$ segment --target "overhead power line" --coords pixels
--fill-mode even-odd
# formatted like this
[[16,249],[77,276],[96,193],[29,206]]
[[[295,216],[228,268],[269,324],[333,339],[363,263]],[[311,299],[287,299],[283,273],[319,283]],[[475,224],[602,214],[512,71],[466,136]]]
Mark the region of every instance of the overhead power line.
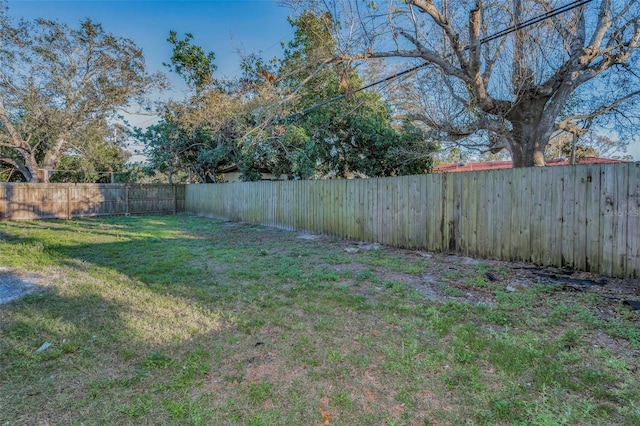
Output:
[[[529,27],[543,21],[590,3],[593,0],[577,0],[562,6],[556,8],[537,16],[512,26],[479,40],[478,44],[482,45],[501,37],[503,37],[509,34]],[[385,78],[364,86],[351,92],[353,94],[366,90],[370,88],[416,71],[432,64],[429,62],[425,62],[400,72],[390,75]],[[310,112],[325,105],[344,99],[347,95],[343,94],[324,101],[282,118],[277,122],[282,122],[301,117]],[[444,56],[445,59],[454,55],[454,52]],[[462,49],[465,51],[470,49],[469,44]]]

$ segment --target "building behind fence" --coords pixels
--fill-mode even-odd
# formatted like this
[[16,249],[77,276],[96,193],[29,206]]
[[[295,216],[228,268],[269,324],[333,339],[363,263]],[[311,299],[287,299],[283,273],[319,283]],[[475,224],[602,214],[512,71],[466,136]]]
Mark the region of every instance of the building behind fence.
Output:
[[108,215],[192,213],[283,228],[338,236],[399,247],[496,259],[532,262],[536,264],[564,267],[621,277],[640,277],[640,163],[623,163],[519,169],[352,180],[293,181],[192,185],[42,184],[0,184],[0,220],[22,220],[44,218],[68,218]]
[[353,180],[263,182],[217,185],[190,185],[186,187],[185,209],[189,212],[295,230],[326,234],[400,247],[496,259],[532,262],[536,264],[572,268],[620,277],[640,277],[640,163],[623,163],[519,169]]
[[0,220],[25,220],[51,218],[66,219],[95,216],[154,214],[172,214],[184,210],[184,185],[165,185],[79,184],[69,184],[65,183],[49,184],[3,183],[0,186]]

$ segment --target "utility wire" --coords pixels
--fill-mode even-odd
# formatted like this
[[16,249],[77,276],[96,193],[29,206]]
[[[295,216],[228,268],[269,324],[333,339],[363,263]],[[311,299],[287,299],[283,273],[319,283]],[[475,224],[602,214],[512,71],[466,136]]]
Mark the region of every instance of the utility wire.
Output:
[[[523,22],[514,25],[480,40],[478,44],[482,45],[501,37],[503,37],[513,32],[518,31],[558,15],[587,4],[593,0],[577,0],[568,4],[549,11]],[[370,88],[397,78],[408,74],[430,65],[429,61],[418,65],[395,74],[390,75],[383,79],[369,84],[351,92],[353,94],[366,90]],[[279,123],[298,118],[318,108],[345,98],[347,94],[342,94],[287,116],[276,121]],[[464,52],[470,49],[469,44],[463,48]],[[445,59],[454,55],[454,52],[444,56]]]

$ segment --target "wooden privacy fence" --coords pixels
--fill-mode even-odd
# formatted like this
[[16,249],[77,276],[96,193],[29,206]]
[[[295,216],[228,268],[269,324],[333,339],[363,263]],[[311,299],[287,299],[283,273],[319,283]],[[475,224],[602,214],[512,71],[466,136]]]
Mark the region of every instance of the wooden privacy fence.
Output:
[[546,167],[356,180],[292,181],[199,185],[187,185],[185,192],[185,210],[193,213],[289,229],[334,235],[400,247],[497,259],[519,261],[595,272],[610,276],[640,277],[640,163],[610,164]]
[[51,218],[67,219],[92,216],[143,214],[172,214],[184,210],[184,185],[167,185],[145,184],[141,185],[117,184],[40,184],[18,183],[0,183],[0,220],[25,220]]

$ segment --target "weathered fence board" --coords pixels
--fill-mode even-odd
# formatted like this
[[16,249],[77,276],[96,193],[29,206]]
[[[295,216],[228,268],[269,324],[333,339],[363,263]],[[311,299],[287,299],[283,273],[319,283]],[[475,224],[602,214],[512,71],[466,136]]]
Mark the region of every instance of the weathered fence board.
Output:
[[640,271],[640,163],[629,164],[629,183],[627,195],[628,204],[626,213],[627,219],[627,237],[626,260],[626,266],[625,275],[632,271]]
[[0,220],[28,220],[54,218],[63,219],[96,216],[140,214],[173,214],[184,209],[184,185],[132,185],[110,184],[39,184],[17,183],[0,183]]
[[536,168],[352,180],[241,183],[237,184],[189,185],[185,187],[184,208],[190,212],[290,229],[303,230],[403,247],[508,260],[523,260],[539,264],[573,268],[621,277],[640,277],[640,163],[613,164]]

